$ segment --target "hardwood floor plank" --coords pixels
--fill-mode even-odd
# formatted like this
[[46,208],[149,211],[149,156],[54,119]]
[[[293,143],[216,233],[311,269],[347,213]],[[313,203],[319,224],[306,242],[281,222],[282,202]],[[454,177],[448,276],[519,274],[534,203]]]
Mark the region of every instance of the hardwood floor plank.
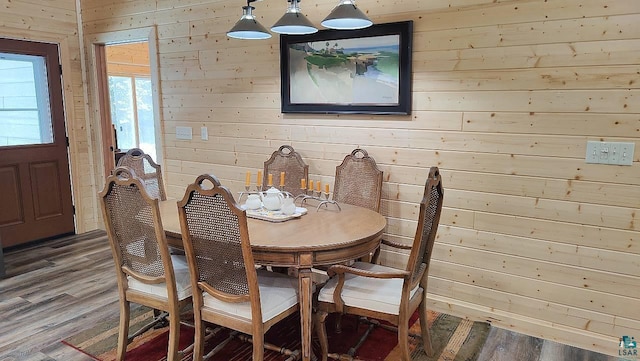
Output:
[[77,361],[95,361],[95,359],[69,346],[60,342],[47,347],[41,351],[43,352],[41,353],[54,360]]
[[20,297],[8,298],[6,298],[0,297],[0,314],[5,315],[12,311],[13,309],[18,307],[22,307],[29,304],[27,301]]
[[39,352],[35,353],[26,353],[17,351],[12,353],[1,359],[3,361],[15,361],[13,360],[20,361],[56,361],[56,359],[49,357],[49,356]]
[[619,358],[598,353],[590,352],[585,350],[551,341],[549,340],[545,340],[541,350],[540,361],[565,361],[569,360],[574,361],[615,361]]
[[493,327],[490,331],[486,342],[478,358],[478,361],[539,361],[543,340],[536,338],[520,334],[507,330]]

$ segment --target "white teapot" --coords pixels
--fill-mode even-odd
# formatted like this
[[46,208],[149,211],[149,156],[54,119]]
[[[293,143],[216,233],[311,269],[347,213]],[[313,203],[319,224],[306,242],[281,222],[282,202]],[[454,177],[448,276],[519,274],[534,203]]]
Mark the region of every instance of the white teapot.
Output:
[[267,191],[261,193],[262,201],[264,208],[268,210],[275,211],[281,209],[283,203],[284,197],[281,191],[271,186]]
[[247,199],[245,205],[246,209],[253,210],[259,209],[262,206],[260,196],[257,194],[251,194],[247,196]]

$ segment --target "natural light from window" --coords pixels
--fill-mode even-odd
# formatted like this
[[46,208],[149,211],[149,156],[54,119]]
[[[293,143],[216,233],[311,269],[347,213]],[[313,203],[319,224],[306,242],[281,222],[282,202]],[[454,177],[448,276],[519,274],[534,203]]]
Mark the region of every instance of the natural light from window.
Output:
[[114,76],[110,75],[108,78],[109,84],[112,123],[115,125],[116,131],[117,147],[120,149],[129,149],[137,147],[141,149],[148,154],[154,159],[156,159],[155,133],[155,126],[153,112],[151,82],[148,77],[130,76]]
[[53,138],[46,67],[44,57],[37,56],[0,53],[0,146],[11,146],[53,143]]

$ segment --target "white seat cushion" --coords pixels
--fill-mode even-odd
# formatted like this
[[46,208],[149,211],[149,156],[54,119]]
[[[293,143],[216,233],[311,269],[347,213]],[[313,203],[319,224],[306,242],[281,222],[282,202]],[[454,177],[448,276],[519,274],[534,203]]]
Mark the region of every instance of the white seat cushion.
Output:
[[[347,273],[345,276],[345,282],[342,291],[342,299],[346,305],[394,315],[398,315],[401,297],[401,293],[403,284],[403,279],[398,278],[390,279],[378,279],[360,276]],[[319,292],[319,301],[329,303],[333,303],[333,295],[338,281],[338,277],[332,277]],[[396,269],[384,266],[361,262],[356,262],[350,267],[376,272],[389,272],[398,271]],[[419,284],[409,293],[412,298],[419,288]]]
[[[265,322],[279,315],[286,310],[298,303],[298,284],[297,279],[280,273],[263,270],[257,270],[262,314],[262,321]],[[217,312],[235,316],[246,321],[251,321],[251,302],[236,303],[224,302],[210,295],[205,292],[203,298],[205,307],[216,310]]]
[[[184,255],[172,255],[171,257],[173,265],[176,282],[176,285],[178,300],[184,300],[192,295],[192,290],[190,278],[189,269]],[[167,288],[165,283],[151,284],[146,284],[128,276],[128,283],[129,289],[137,290],[138,291],[155,295],[166,299],[168,293]]]

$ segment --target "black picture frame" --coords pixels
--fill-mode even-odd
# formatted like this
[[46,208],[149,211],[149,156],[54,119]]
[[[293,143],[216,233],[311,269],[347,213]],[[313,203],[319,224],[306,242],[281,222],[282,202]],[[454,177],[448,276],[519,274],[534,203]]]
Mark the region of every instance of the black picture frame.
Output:
[[[411,114],[412,37],[413,33],[413,21],[398,22],[373,25],[365,29],[353,30],[321,30],[314,34],[304,35],[280,35],[281,109],[282,113],[363,114]],[[320,50],[322,42],[326,47]]]

